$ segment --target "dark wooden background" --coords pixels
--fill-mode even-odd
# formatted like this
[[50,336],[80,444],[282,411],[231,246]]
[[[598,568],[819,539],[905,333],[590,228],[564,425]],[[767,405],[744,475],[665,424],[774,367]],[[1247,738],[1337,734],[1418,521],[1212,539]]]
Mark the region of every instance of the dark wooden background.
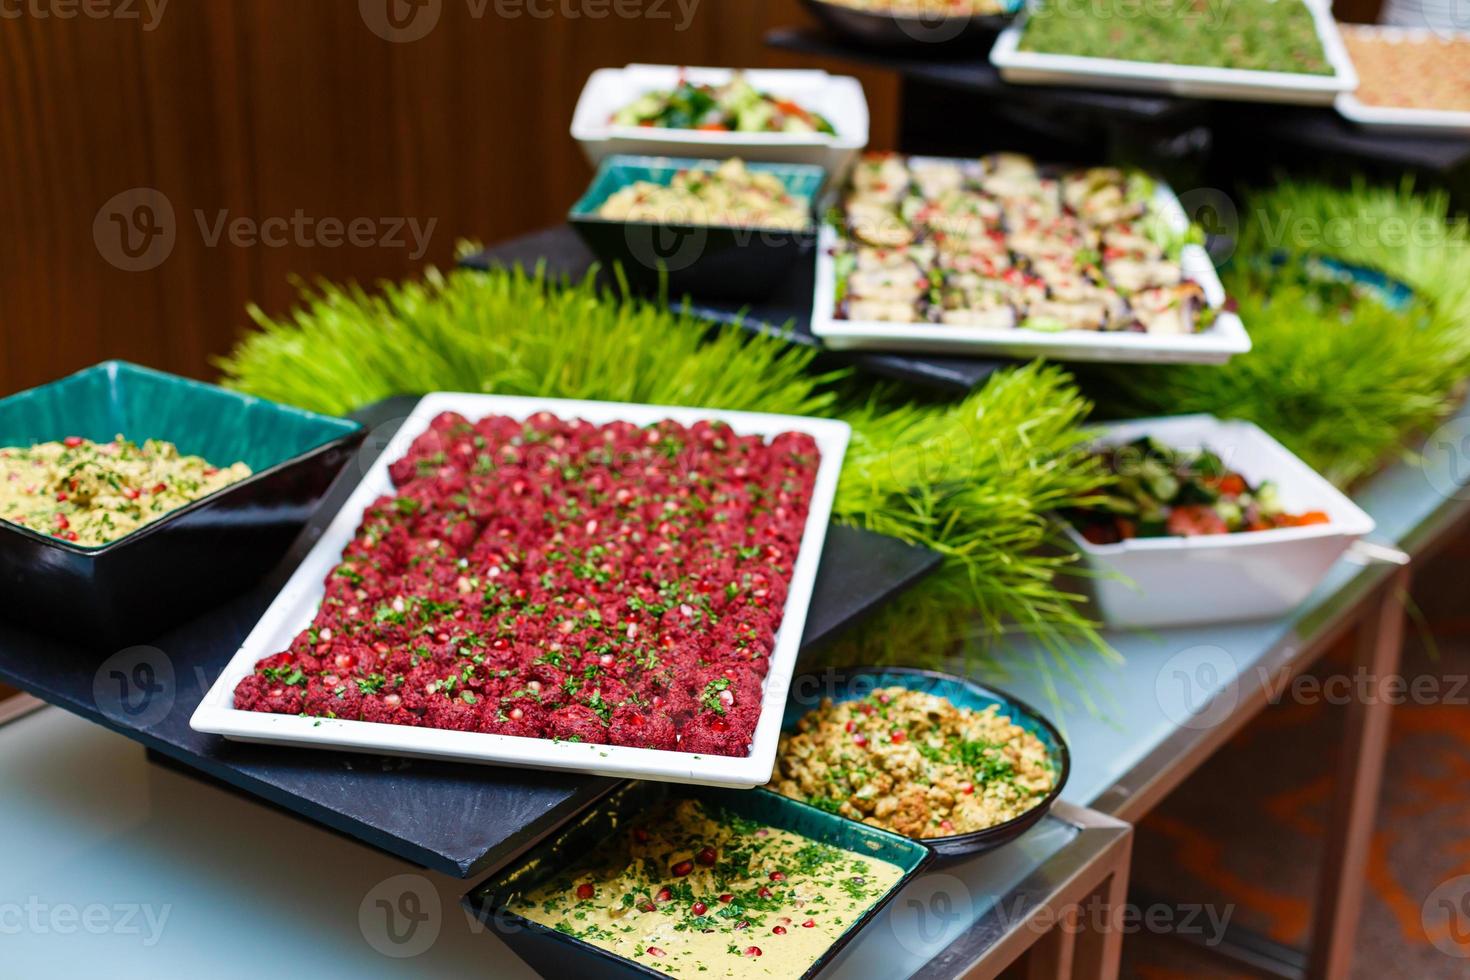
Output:
[[[395,0],[175,0],[153,22],[145,0],[110,0],[115,11],[136,12],[139,19],[55,16],[68,7],[31,0],[54,14],[0,20],[0,395],[48,380],[106,357],[120,357],[203,378],[244,327],[247,301],[280,313],[292,303],[291,275],[372,281],[450,262],[456,238],[493,241],[555,221],[582,190],[590,172],[567,133],[574,102],[592,69],[634,61],[743,66],[804,66],[813,62],[767,51],[759,40],[767,27],[806,21],[795,0],[683,0],[551,0],[417,0],[440,8],[438,24],[422,40],[390,44],[369,29],[363,10]],[[437,222],[426,255],[414,262],[410,247],[208,244],[196,218],[289,218],[298,210],[312,219],[407,218]],[[146,272],[121,270],[105,258],[116,230],[104,222],[100,249],[93,222],[113,196],[137,186],[161,191],[174,209],[176,240],[166,259]],[[897,86],[889,75],[860,72],[874,116],[873,146],[893,145]],[[644,11],[633,18],[590,15],[614,9]],[[817,65],[851,73],[850,65]]]

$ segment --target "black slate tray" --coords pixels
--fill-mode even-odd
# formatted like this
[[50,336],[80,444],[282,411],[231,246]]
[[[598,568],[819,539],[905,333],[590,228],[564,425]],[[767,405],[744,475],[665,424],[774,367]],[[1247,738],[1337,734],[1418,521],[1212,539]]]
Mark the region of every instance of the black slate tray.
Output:
[[[312,750],[302,751],[233,742],[193,732],[187,724],[195,708],[282,585],[340,507],[371,460],[379,454],[416,399],[408,396],[382,402],[356,415],[370,429],[361,464],[350,466],[280,566],[256,588],[142,646],[116,652],[86,647],[0,623],[0,680],[137,740],[156,755],[424,867],[464,878],[496,867],[620,782],[613,779]],[[829,531],[806,625],[804,646],[830,635],[936,568],[941,558],[932,552],[865,531],[835,526]]]
[[[815,273],[815,256],[804,258],[774,292],[760,302],[691,301],[691,310],[701,318],[722,323],[737,323],[755,333],[787,337],[793,343],[811,347],[822,347],[809,326]],[[929,356],[876,353],[832,352],[823,353],[821,360],[834,366],[851,364],[873,374],[930,387],[951,395],[963,395],[976,387],[1008,362],[998,359],[977,359],[937,355]],[[530,269],[544,259],[549,273],[580,278],[597,260],[570,228],[562,225],[515,238],[460,260],[464,267],[486,270],[493,265],[509,266],[518,263]]]

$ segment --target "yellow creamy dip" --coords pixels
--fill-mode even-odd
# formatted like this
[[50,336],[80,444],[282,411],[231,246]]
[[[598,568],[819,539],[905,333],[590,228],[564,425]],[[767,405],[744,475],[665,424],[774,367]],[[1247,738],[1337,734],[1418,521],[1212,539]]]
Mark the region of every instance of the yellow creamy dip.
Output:
[[612,220],[650,222],[665,224],[709,225],[800,230],[810,226],[809,199],[789,194],[780,180],[770,173],[748,170],[740,159],[729,159],[713,170],[695,168],[679,172],[667,186],[641,180],[612,194],[599,208],[598,216]]
[[585,859],[508,905],[512,912],[672,976],[721,978],[800,976],[857,920],[891,890],[904,872],[892,863],[822,844],[786,831],[708,810],[697,801],[685,800],[658,805]]
[[172,443],[149,439],[141,447],[119,436],[112,442],[100,444],[75,437],[24,448],[0,448],[0,519],[86,546],[112,542],[184,505],[249,476],[251,471],[243,462],[220,468],[197,456],[182,456]]

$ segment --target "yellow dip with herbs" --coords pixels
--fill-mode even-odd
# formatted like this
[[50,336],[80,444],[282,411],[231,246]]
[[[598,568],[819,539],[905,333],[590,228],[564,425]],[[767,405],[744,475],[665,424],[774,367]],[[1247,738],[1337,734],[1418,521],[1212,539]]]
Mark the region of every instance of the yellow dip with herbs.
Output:
[[656,806],[586,859],[509,903],[510,911],[672,976],[721,978],[795,977],[802,974],[897,883],[904,872],[892,863],[825,844],[711,809],[696,801],[684,800]]
[[834,813],[915,838],[935,838],[979,831],[1021,816],[1042,801],[1057,783],[1056,762],[1039,738],[990,706],[981,711],[961,707],[930,693],[895,686],[875,690],[863,699],[839,703],[826,699],[798,722],[795,732],[782,735],[772,790]]
[[250,476],[250,470],[242,461],[220,468],[199,457],[181,455],[172,443],[150,439],[140,446],[119,436],[110,443],[96,443],[77,437],[20,448],[0,448],[0,519],[79,544],[93,546],[111,542],[191,502]]

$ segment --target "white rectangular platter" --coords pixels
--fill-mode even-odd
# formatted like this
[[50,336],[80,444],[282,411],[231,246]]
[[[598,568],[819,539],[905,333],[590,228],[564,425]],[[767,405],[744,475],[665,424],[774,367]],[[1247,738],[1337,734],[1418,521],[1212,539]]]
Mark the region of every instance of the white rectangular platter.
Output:
[[839,180],[869,140],[869,110],[862,87],[856,78],[828,74],[822,70],[753,69],[743,72],[750,84],[759,90],[787,99],[828,118],[837,134],[803,133],[718,132],[612,125],[612,115],[648,92],[674,89],[681,77],[700,84],[720,85],[729,82],[734,69],[634,64],[593,71],[580,95],[571,124],[571,134],[594,167],[608,154],[687,157],[697,156],[721,159],[736,156],[751,161],[813,164],[827,169],[829,182]]
[[[422,399],[236,653],[190,719],[192,729],[238,740],[297,747],[346,750],[711,785],[751,787],[768,782],[773,768],[781,721],[850,432],[848,424],[835,420],[699,408],[437,392]],[[458,412],[472,421],[498,414],[522,420],[543,410],[564,419],[581,418],[598,425],[620,420],[644,426],[668,419],[687,425],[703,420],[720,420],[740,434],[770,437],[785,431],[805,432],[815,440],[821,455],[813,495],[763,690],[763,701],[750,755],[741,758],[345,720],[254,712],[234,709],[234,689],[260,659],[284,650],[313,620],[324,594],[323,582],[358,529],[364,510],[378,497],[395,492],[388,469],[441,412]]]
[[[1404,135],[1470,136],[1470,111],[1460,111],[1368,105],[1360,101],[1352,91],[1338,95],[1335,104],[1339,113],[1363,129]],[[1451,32],[1445,34],[1425,28],[1408,28],[1371,25],[1345,24],[1340,27],[1346,33],[1374,37],[1405,45],[1430,44],[1451,39],[1462,41],[1470,40],[1470,32]]]
[[[1023,358],[1043,357],[1061,361],[1137,363],[1223,363],[1250,350],[1251,341],[1238,315],[1221,310],[1209,328],[1189,336],[1165,336],[1140,333],[1073,330],[1050,332],[1019,328],[963,327],[934,323],[903,323],[841,319],[836,317],[836,272],[832,249],[839,244],[839,232],[829,223],[823,223],[819,236],[811,331],[832,349],[856,349],[1000,356]],[[1183,247],[1180,263],[1185,276],[1200,284],[1210,307],[1218,310],[1225,301],[1224,288],[1205,248],[1192,244]],[[1160,181],[1152,206],[1179,233],[1188,229],[1188,219],[1173,192]],[[941,158],[914,156],[908,160],[920,163]]]
[[1357,77],[1328,5],[1320,0],[1303,0],[1312,15],[1327,59],[1335,71],[1331,76],[1132,61],[1120,58],[1100,58],[1022,51],[1019,47],[1027,19],[1023,16],[1000,34],[989,56],[1004,80],[1014,83],[1124,89],[1199,98],[1274,102],[1307,105],[1330,105],[1338,94],[1357,87]]

